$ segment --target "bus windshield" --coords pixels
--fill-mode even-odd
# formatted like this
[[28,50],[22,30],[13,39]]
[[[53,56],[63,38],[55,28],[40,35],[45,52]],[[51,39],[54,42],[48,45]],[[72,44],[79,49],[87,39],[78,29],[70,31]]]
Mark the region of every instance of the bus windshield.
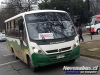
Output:
[[34,40],[40,40],[44,38],[45,39],[56,39],[63,38],[76,35],[75,31],[74,26],[68,14],[67,13],[55,12],[40,12],[42,13],[37,13],[27,14],[25,17],[28,30],[30,38]]

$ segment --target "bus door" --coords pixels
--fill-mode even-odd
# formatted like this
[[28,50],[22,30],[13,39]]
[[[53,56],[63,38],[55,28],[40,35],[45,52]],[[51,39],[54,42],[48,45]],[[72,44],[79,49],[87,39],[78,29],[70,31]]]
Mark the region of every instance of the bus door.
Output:
[[24,35],[23,37],[24,31],[23,33],[24,29],[23,24],[23,19],[21,19],[23,18],[19,19],[18,23],[19,27],[19,34],[20,46],[21,49],[19,54],[21,55],[19,55],[21,60],[23,61],[24,59],[23,55],[24,53],[24,47],[23,43]]

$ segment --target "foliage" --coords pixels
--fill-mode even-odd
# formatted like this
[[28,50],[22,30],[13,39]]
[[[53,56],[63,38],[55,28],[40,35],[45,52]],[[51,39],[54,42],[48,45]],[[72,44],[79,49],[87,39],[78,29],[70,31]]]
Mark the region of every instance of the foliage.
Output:
[[[44,0],[43,2],[39,4],[40,9],[54,9],[68,11],[70,14],[70,7],[69,0]],[[86,4],[82,1],[84,0],[70,0],[72,1],[72,5],[71,6],[73,7],[74,15],[75,17],[76,15],[80,16],[80,19],[78,21],[82,23],[83,22],[87,22],[87,17],[86,13],[88,13],[84,10],[86,10]]]
[[[0,31],[2,31],[2,29],[5,29],[5,25],[4,21],[9,18],[13,16],[18,14],[19,13],[31,10],[32,9],[31,4],[32,6],[32,2],[28,2],[27,0],[8,0],[9,3],[5,5],[5,7],[1,9],[0,14]],[[6,1],[6,3],[7,3],[7,2]]]
[[41,1],[43,2],[39,4],[40,9],[52,9],[63,10],[67,10],[68,4],[68,0],[50,0],[52,1],[48,0],[43,0],[45,1]]
[[4,21],[12,16],[16,15],[17,14],[15,9],[14,9],[12,5],[7,5],[7,7],[6,8],[1,10],[0,15],[0,31],[2,31],[2,29],[5,29],[5,25]]
[[[32,2],[28,2],[29,0],[9,0],[7,1],[13,4],[6,4],[5,9],[1,9],[0,14],[0,31],[3,27],[4,30],[4,20],[5,20],[19,13],[31,10],[32,8],[31,9]],[[42,2],[43,3],[39,2],[39,8],[42,9],[54,9],[67,11],[69,14],[71,12],[70,5],[69,1],[71,1],[69,0],[41,0]],[[73,9],[74,16],[77,16],[78,14],[79,18],[80,19],[77,19],[78,22],[83,23],[87,23],[87,22],[89,18],[88,19],[88,14],[86,13],[88,13],[86,5],[86,2],[83,2],[83,0],[71,0],[72,1],[72,5],[71,6]],[[100,8],[98,6],[98,9],[96,9],[97,6],[98,5],[94,6],[96,8],[91,9],[96,12],[98,12],[96,11]],[[36,3],[36,1],[39,1],[37,0],[30,0],[32,1]],[[26,4],[22,4],[22,2],[26,2],[28,3]],[[96,2],[98,3],[99,6],[100,1]],[[93,7],[93,3],[92,1],[91,4],[92,2],[92,6],[90,7]]]
[[72,0],[73,6],[74,15],[79,15],[80,17],[79,22],[83,23],[87,22],[87,18],[88,20],[87,16],[88,17],[87,12],[87,8],[86,10],[87,6],[86,8],[86,3],[83,2],[83,0]]

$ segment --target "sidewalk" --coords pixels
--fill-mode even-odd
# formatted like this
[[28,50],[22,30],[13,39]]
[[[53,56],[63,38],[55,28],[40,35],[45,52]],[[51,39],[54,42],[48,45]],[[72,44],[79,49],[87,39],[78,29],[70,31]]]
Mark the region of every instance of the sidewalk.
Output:
[[84,33],[83,36],[85,42],[90,41],[97,40],[100,40],[100,35],[96,34],[92,35],[92,40],[91,40],[91,36],[90,33]]

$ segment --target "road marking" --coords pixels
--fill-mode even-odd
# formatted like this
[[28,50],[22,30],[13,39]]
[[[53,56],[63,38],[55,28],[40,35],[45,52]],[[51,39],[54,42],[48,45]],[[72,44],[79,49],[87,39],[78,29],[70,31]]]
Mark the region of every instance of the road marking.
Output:
[[8,54],[6,55],[2,55],[4,56],[8,56],[13,55],[15,54]]
[[4,66],[7,65],[18,62],[21,60],[16,60],[18,61],[7,62],[9,63],[0,64],[0,66]]

